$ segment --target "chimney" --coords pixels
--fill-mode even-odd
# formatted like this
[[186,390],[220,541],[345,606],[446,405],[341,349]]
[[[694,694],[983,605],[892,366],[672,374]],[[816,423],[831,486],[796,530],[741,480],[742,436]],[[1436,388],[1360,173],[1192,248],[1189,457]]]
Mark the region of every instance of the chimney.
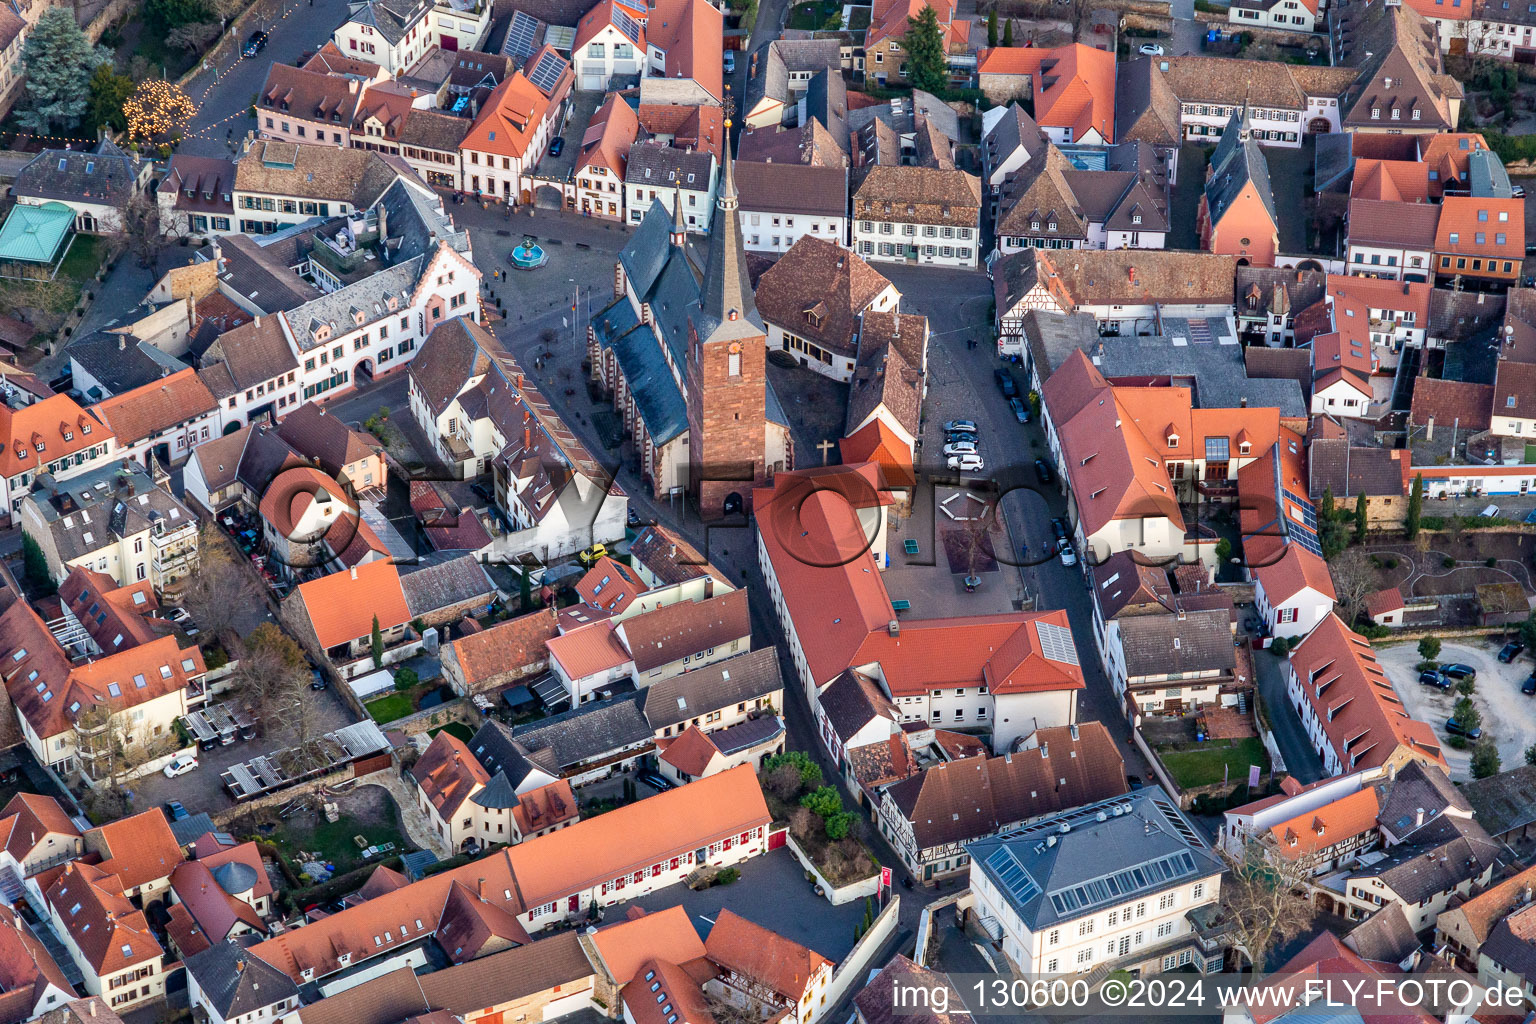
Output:
[[525,426],[523,441],[523,446],[526,451],[531,445],[531,429]]
[[888,634],[892,637],[900,637],[900,631],[899,620],[892,618],[888,623]]
[[126,348],[126,334],[118,334],[118,347],[119,351],[124,351]]
[[1133,285],[1136,283],[1136,269],[1133,264],[1128,269],[1129,282]]
[[480,898],[484,901],[485,881],[486,881],[484,877],[479,877],[477,880],[477,891]]
[[356,580],[357,578],[357,567],[353,566],[350,570],[351,579]]
[[1079,731],[1077,723],[1070,724],[1070,734],[1073,741],[1077,741],[1079,738]]
[[1415,818],[1415,828],[1421,827],[1424,823],[1425,815],[1425,809],[1421,807],[1416,809]]

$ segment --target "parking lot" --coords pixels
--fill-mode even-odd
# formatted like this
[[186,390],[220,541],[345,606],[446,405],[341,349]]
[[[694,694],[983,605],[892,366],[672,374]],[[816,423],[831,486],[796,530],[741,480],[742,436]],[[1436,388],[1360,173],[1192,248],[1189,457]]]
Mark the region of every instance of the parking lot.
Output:
[[[1520,686],[1534,668],[1529,655],[1524,653],[1511,664],[1500,664],[1496,658],[1501,642],[1470,644],[1444,642],[1438,661],[1442,663],[1463,663],[1477,670],[1476,689],[1471,698],[1482,717],[1482,732],[1497,743],[1503,767],[1510,768],[1523,764],[1523,751],[1536,740],[1536,698],[1521,694]],[[1417,665],[1421,659],[1415,644],[1405,643],[1379,649],[1376,656],[1412,718],[1428,723],[1442,741],[1448,737],[1444,726],[1460,696],[1454,688],[1443,690],[1419,684]],[[1457,750],[1447,746],[1443,749],[1454,780],[1470,780],[1470,750]]]
[[[213,813],[232,807],[234,803],[222,787],[220,773],[230,765],[293,745],[294,738],[291,730],[281,722],[271,722],[250,741],[236,740],[229,744],[197,752],[198,769],[174,779],[168,779],[159,771],[129,783],[128,788],[135,811],[147,810],[173,800],[180,801],[190,814],[202,811]],[[355,718],[333,688],[317,692],[306,689],[302,691],[309,708],[309,718],[313,735],[321,735],[354,722]],[[234,693],[213,696],[212,701],[239,700]]]
[[695,892],[682,885],[674,885],[606,909],[607,921],[619,920],[631,904],[654,912],[681,904],[703,938],[708,933],[722,908],[726,906],[743,917],[810,948],[836,963],[843,959],[856,943],[855,929],[862,923],[866,908],[863,899],[835,907],[814,893],[812,883],[805,880],[804,870],[786,847],[739,864],[741,875],[736,882]]

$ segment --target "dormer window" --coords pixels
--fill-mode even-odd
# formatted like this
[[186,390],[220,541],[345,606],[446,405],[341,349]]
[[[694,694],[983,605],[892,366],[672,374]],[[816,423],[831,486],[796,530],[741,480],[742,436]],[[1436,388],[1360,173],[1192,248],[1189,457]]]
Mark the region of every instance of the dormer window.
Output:
[[1040,227],[1040,223],[1036,220],[1032,220],[1030,223],[1030,229],[1033,231],[1038,231]]
[[1179,445],[1180,436],[1175,433],[1169,433],[1167,436],[1167,448],[1177,448]]
[[40,453],[45,452],[45,442],[40,440],[35,443],[35,450]]
[[63,437],[64,441],[68,442],[72,441],[74,436],[72,431],[66,430],[63,433]]
[[1142,221],[1142,216],[1139,214],[1134,214],[1131,219],[1133,224],[1140,224]]
[[1053,232],[1053,233],[1057,231],[1057,223],[1053,221],[1048,223],[1048,231]]

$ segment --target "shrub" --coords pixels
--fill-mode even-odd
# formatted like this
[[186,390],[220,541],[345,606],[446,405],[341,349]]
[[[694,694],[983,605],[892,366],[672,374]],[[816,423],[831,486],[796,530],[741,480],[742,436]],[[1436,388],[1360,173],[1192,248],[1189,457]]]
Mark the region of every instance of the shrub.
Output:
[[1377,640],[1382,639],[1391,634],[1391,628],[1373,622],[1369,622],[1361,625],[1355,630],[1369,640]]
[[1476,683],[1475,679],[1469,678],[1460,680],[1455,687],[1457,693],[1463,696],[1469,696],[1475,692]]
[[1499,774],[1501,767],[1501,762],[1497,747],[1489,737],[1483,737],[1474,744],[1471,761],[1471,772],[1474,779],[1480,779]]
[[1231,541],[1224,537],[1219,539],[1215,547],[1215,552],[1218,562],[1225,563],[1231,558],[1232,552],[1232,548]]
[[764,772],[771,773],[782,766],[791,765],[799,771],[802,787],[815,787],[821,784],[823,776],[820,766],[804,751],[790,750],[769,758],[763,763]]
[[1289,644],[1286,638],[1282,637],[1275,637],[1270,646],[1271,652],[1278,656],[1283,657],[1287,655],[1289,650]]
[[1425,661],[1433,661],[1438,659],[1442,645],[1440,639],[1432,636],[1421,638],[1417,646],[1418,653]]
[[402,667],[395,672],[394,683],[396,691],[407,691],[414,687],[419,681],[418,672],[408,667]]
[[713,884],[722,885],[728,885],[738,880],[740,876],[740,871],[735,867],[727,867],[722,869],[715,875]]
[[826,818],[824,826],[828,839],[835,842],[847,838],[853,826],[855,814],[844,810],[840,810]]
[[222,646],[216,646],[204,651],[204,659],[206,668],[211,671],[226,666],[230,660],[228,655]]
[[1485,559],[1485,565],[1489,568],[1495,568],[1497,564],[1497,559],[1491,556]]
[[800,801],[801,805],[825,821],[833,815],[842,812],[842,799],[834,787],[824,785],[803,796]]
[[1468,742],[1465,737],[1458,735],[1449,735],[1446,739],[1447,745],[1456,750],[1465,750],[1468,746]]
[[1456,564],[1456,560],[1453,557],[1447,556],[1442,559],[1442,567],[1448,569],[1454,568]]
[[1397,568],[1399,561],[1394,557],[1387,557],[1383,563],[1385,569],[1390,570]]

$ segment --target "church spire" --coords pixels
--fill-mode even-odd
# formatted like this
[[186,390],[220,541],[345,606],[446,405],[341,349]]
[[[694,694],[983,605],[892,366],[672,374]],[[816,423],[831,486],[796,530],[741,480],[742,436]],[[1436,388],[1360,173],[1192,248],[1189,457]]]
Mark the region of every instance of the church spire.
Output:
[[710,233],[710,242],[700,301],[701,321],[697,328],[700,340],[723,340],[761,335],[765,330],[756,307],[746,267],[745,254],[740,233],[738,202],[730,144],[731,112],[728,94],[724,124],[723,167],[717,194],[717,207]]
[[671,244],[675,247],[683,247],[686,242],[686,228],[684,222],[682,188],[682,172],[680,166],[674,170],[675,178],[674,207],[673,214],[673,226],[670,238]]

